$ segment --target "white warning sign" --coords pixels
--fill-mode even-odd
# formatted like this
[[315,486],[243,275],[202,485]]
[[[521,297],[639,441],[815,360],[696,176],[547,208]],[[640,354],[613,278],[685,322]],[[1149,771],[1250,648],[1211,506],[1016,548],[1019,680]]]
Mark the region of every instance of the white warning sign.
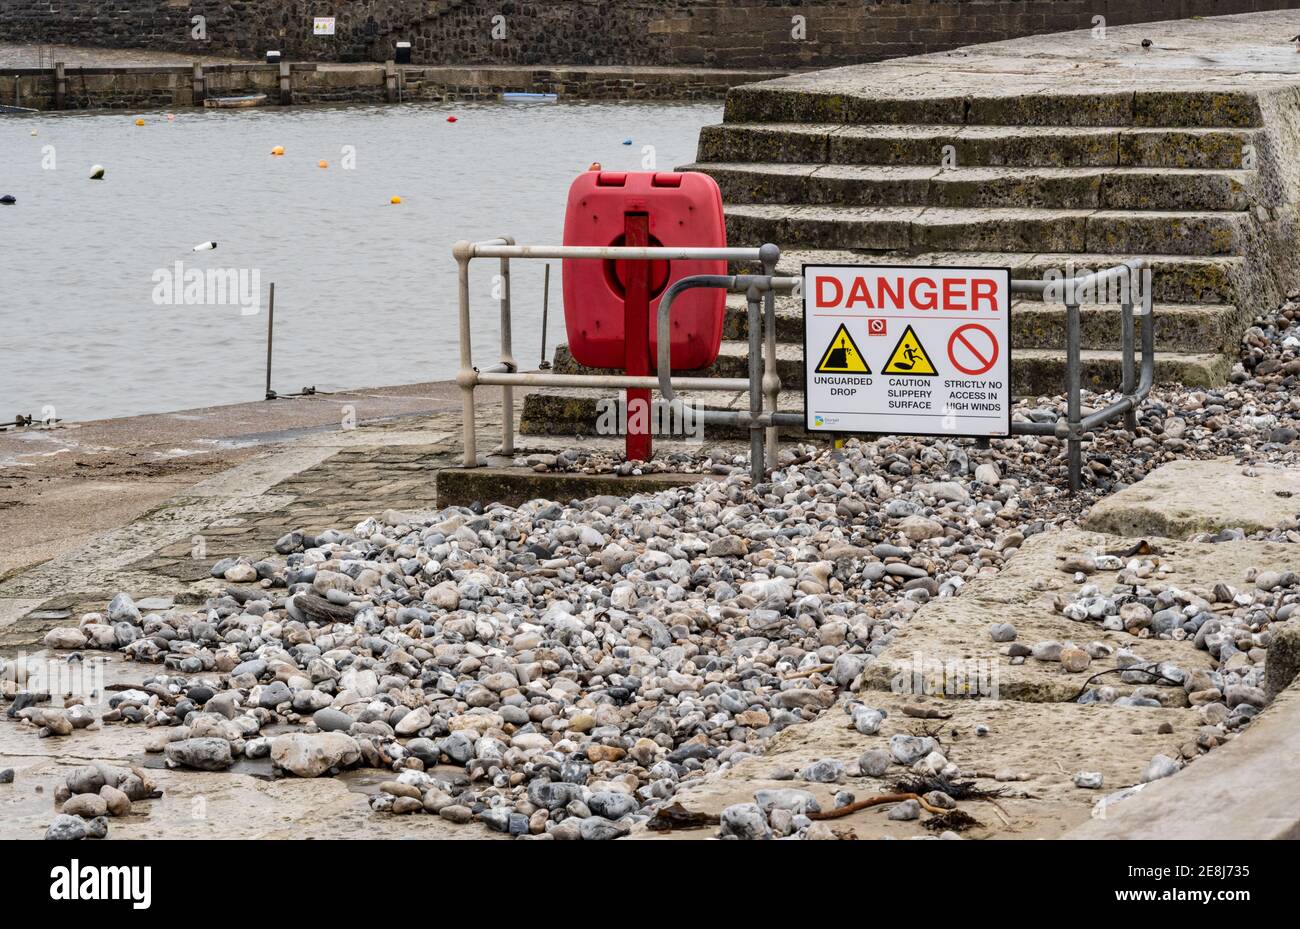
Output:
[[994,437],[1010,434],[1010,270],[943,267],[804,265],[803,275],[806,426],[813,431]]

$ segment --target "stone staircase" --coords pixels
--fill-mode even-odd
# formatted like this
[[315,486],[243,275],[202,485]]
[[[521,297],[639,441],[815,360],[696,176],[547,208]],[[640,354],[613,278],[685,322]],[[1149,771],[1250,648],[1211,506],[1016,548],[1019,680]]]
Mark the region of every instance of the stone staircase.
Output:
[[[803,262],[1011,267],[1013,278],[1042,278],[1046,272],[1087,273],[1141,255],[1154,271],[1158,379],[1205,387],[1225,383],[1239,338],[1252,316],[1280,296],[1270,260],[1270,210],[1261,204],[1259,163],[1272,149],[1259,103],[1247,93],[1168,92],[1146,98],[1134,92],[955,99],[871,98],[777,89],[770,83],[732,89],[723,123],[702,130],[697,162],[682,169],[706,172],[719,182],[726,204],[729,243],[739,246],[774,242],[783,249],[780,271],[797,275]],[[1013,390],[1019,395],[1057,394],[1063,386],[1064,309],[1032,298],[1013,302]],[[549,389],[528,396],[523,415],[524,432],[591,434],[597,401],[612,392]],[[1118,304],[1082,307],[1084,383],[1102,389],[1118,386],[1121,360]],[[798,299],[778,299],[779,374],[789,390],[781,408],[802,410],[802,309]],[[748,371],[744,298],[730,298],[725,341],[717,361],[700,375],[740,377]],[[562,344],[554,356],[556,372],[582,371]],[[743,406],[743,395],[705,394],[710,407]]]

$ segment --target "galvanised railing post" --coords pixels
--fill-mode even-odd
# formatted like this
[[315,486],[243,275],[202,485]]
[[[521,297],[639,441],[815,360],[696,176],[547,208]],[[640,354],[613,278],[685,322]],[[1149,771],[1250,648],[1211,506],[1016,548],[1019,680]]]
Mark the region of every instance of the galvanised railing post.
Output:
[[1069,480],[1071,494],[1076,493],[1081,489],[1082,443],[1080,331],[1079,303],[1069,302],[1066,306],[1066,347],[1067,437]]

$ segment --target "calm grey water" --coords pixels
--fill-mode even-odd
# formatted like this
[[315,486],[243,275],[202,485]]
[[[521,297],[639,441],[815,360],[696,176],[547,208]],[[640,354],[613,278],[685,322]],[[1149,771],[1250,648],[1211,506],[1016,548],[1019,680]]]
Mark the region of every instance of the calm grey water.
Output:
[[[163,112],[0,116],[0,194],[11,193],[19,203],[0,207],[0,421],[47,409],[71,421],[261,399],[264,375],[267,285],[276,282],[274,389],[287,393],[308,385],[327,390],[451,378],[457,367],[456,278],[452,242],[512,233],[520,243],[559,243],[569,182],[595,160],[614,170],[640,170],[650,145],[659,171],[693,161],[699,128],[721,117],[717,104],[598,104],[520,105],[487,103],[179,111],[170,122]],[[163,273],[174,273],[177,260],[184,270],[234,269],[260,275],[262,311],[248,316],[239,305],[158,304]],[[515,269],[515,355],[532,366],[540,357],[542,264],[522,261]],[[497,343],[492,281],[496,262],[475,262],[476,363],[494,363]],[[558,262],[552,269],[550,348],[564,339]],[[107,169],[103,182],[88,179],[94,163]],[[190,250],[206,240],[219,243],[215,251]],[[344,168],[349,145],[355,152],[355,169]]]

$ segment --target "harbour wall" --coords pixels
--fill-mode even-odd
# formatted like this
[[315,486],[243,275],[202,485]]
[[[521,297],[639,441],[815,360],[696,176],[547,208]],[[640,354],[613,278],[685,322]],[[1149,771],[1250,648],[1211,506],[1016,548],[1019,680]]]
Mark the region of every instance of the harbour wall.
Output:
[[0,103],[39,110],[180,108],[201,105],[206,98],[266,93],[268,104],[373,103],[493,99],[506,92],[541,92],[582,99],[657,100],[720,100],[731,86],[778,77],[780,72],[675,68],[535,68],[511,66],[412,67],[369,64],[325,66],[286,62],[279,65],[249,64],[143,67],[34,68],[0,71]]
[[[1095,28],[1101,16],[1107,26],[1300,7],[1300,0],[867,0],[808,0],[804,2],[757,0],[356,0],[346,3],[301,0],[6,0],[0,13],[0,41],[134,47],[199,54],[259,58],[272,48],[295,60],[355,62],[388,60],[397,41],[411,42],[414,64],[619,65],[770,69],[787,71],[872,61],[1036,34]],[[334,17],[333,35],[315,34],[315,17]]]

